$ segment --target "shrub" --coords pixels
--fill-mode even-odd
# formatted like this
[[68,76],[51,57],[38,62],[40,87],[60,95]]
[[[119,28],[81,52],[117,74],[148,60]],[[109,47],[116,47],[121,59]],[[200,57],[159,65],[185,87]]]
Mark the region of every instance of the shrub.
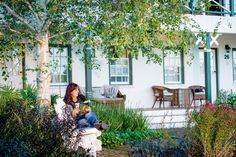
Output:
[[163,132],[152,130],[145,130],[141,131],[137,130],[139,131],[124,131],[126,132],[113,131],[103,132],[103,133],[100,138],[102,142],[103,146],[108,147],[110,147],[122,145],[126,143],[134,142],[139,141],[155,138],[161,137],[163,136]]
[[201,107],[200,111],[193,111],[189,120],[189,126],[193,126],[188,130],[190,130],[189,135],[189,141],[193,141],[191,145],[190,153],[194,156],[203,156],[208,157],[225,156],[229,157],[234,155],[236,140],[236,112],[230,108],[226,105],[216,106],[212,104],[207,104]]
[[101,139],[102,143],[102,145],[106,147],[110,147],[119,146],[124,144],[124,140],[118,136],[119,135],[114,132],[104,132],[99,138]]
[[23,100],[19,93],[16,89],[9,86],[4,86],[0,88],[0,110],[3,109],[4,109],[4,107],[10,104],[18,104],[18,105],[23,103]]
[[150,157],[148,156],[157,157],[188,157],[187,149],[187,145],[185,141],[181,138],[177,137],[170,137],[170,140],[163,138],[159,138],[151,140],[141,141],[139,141],[131,145],[131,149],[129,151],[129,156],[136,157],[136,156],[145,157]]
[[[53,119],[53,115],[46,109],[40,108],[36,106],[33,108],[29,108],[24,105],[20,105],[8,104],[0,113],[0,130],[1,140],[8,144],[3,148],[2,148],[0,153],[8,152],[8,156],[15,156],[13,152],[22,152],[22,154],[30,154],[33,156],[51,156],[49,157],[58,156],[78,156],[77,152],[68,152],[67,147],[64,142],[62,135],[62,130],[58,127],[56,127],[56,123],[52,123]],[[15,146],[19,147],[19,145],[23,146],[16,149]],[[18,140],[13,144],[14,139]],[[9,149],[10,151],[5,151]]]
[[1,156],[5,156],[3,157],[10,156],[24,157],[28,157],[32,156],[28,147],[27,144],[20,140],[16,138],[13,138],[8,141],[5,140],[0,138],[0,152]]
[[142,112],[138,111],[140,112],[130,109],[128,109],[116,108],[103,105],[97,105],[93,107],[93,111],[97,114],[97,117],[106,123],[108,123],[110,126],[110,130],[115,131],[127,131],[142,130],[146,130],[148,129],[147,118],[143,116]]
[[219,98],[218,96],[215,103],[218,105],[227,104],[231,105],[231,106],[235,111],[236,109],[236,93],[231,91],[227,91],[221,90],[219,96]]
[[148,129],[147,118],[143,116],[142,112],[140,111],[130,109],[126,109],[111,107],[104,105],[95,105],[97,106],[93,106],[93,111],[97,114],[98,118],[107,123],[110,127],[109,131],[103,133],[100,138],[102,142],[103,146],[107,147],[116,146],[122,145],[129,141],[135,141],[142,140],[159,137],[163,134],[162,133],[157,131],[151,130]]
[[23,89],[19,90],[19,92],[24,101],[28,103],[27,104],[31,105],[35,105],[37,101],[37,88],[35,86],[31,85],[26,85],[25,89]]

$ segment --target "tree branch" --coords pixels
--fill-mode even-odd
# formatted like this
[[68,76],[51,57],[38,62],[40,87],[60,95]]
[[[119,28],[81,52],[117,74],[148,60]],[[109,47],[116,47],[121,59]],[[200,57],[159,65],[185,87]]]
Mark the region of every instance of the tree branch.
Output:
[[37,23],[38,26],[40,23],[40,19],[38,14],[34,11],[32,6],[29,2],[24,0],[24,1],[27,5],[28,7],[33,13],[36,19]]
[[7,5],[4,3],[0,3],[1,4],[3,5],[12,16],[16,18],[22,23],[26,25],[31,31],[35,32],[35,30],[25,19],[21,17]]
[[62,35],[73,31],[75,30],[66,30],[68,31],[64,31],[60,33],[58,33],[54,35],[49,37],[49,39],[55,38],[56,37],[60,35]]
[[[21,32],[18,31],[14,29],[7,25],[6,24],[4,28],[4,25],[2,28],[17,35],[20,35],[24,42],[29,41],[31,41],[31,39],[26,37],[23,37]],[[39,42],[41,41],[36,38],[33,39],[36,40],[38,42]],[[5,34],[0,32],[0,35],[4,35]],[[0,29],[1,31],[1,26]]]

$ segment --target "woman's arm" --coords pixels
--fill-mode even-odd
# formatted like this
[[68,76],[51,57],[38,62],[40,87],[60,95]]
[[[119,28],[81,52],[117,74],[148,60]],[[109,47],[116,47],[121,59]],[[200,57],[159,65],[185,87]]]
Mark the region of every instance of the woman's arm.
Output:
[[76,117],[80,110],[79,111],[79,107],[76,107],[74,110],[73,107],[70,105],[66,105],[66,111],[65,112],[67,116],[67,119],[69,119],[73,120],[75,117],[76,119]]
[[75,118],[76,118],[80,111],[79,107],[76,107],[72,112],[72,117]]

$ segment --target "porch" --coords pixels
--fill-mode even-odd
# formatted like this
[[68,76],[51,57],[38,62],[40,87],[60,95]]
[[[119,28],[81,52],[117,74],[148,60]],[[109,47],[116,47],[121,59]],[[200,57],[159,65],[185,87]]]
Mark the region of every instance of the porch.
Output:
[[150,129],[170,128],[183,128],[187,126],[187,124],[188,118],[191,112],[195,109],[200,109],[200,105],[198,106],[189,108],[181,107],[175,108],[177,107],[160,108],[162,109],[156,108],[140,108],[136,110],[142,111],[143,115],[147,117],[148,124]]

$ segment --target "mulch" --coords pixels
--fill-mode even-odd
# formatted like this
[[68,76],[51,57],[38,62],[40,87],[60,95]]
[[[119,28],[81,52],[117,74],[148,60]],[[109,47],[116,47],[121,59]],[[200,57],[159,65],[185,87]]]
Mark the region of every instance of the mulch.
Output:
[[111,148],[104,148],[103,146],[102,151],[98,151],[97,153],[97,157],[128,157],[128,150],[129,150],[128,146],[122,145],[124,146],[120,146]]

